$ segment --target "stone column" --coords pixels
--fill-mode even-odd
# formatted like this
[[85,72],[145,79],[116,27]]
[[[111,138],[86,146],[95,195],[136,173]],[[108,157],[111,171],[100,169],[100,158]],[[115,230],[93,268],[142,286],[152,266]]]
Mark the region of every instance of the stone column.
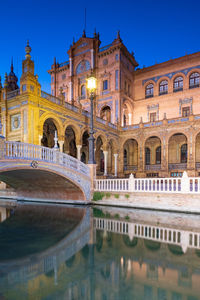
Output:
[[132,113],[130,113],[128,114],[129,120],[128,121],[128,125],[131,125],[132,123]]
[[115,171],[114,176],[117,177],[117,160],[118,154],[114,154],[114,161],[115,165],[114,163],[115,167]]
[[76,146],[77,148],[77,159],[80,160],[81,160],[81,151],[82,145],[78,145]]
[[70,69],[70,76],[74,75],[73,74],[73,64],[71,56],[69,59]]
[[61,141],[58,141],[60,152],[63,152],[63,149],[64,141],[60,140]]
[[73,84],[71,80],[69,83],[69,98],[72,103],[73,100]]
[[104,157],[104,176],[107,176],[107,163],[108,155],[108,151],[103,151]]
[[94,49],[91,49],[91,69],[94,69]]

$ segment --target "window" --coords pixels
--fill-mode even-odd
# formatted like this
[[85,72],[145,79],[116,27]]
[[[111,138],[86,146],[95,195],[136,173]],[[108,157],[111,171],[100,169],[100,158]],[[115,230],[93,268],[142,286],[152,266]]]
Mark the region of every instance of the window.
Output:
[[150,149],[146,147],[145,150],[145,163],[146,165],[150,165]]
[[26,91],[26,84],[22,85],[22,90],[23,92]]
[[200,74],[197,72],[195,72],[191,74],[189,78],[189,88],[192,88],[199,87],[200,79]]
[[86,90],[85,85],[82,85],[81,88],[81,99],[85,99],[86,97]]
[[117,70],[115,70],[115,90],[118,90],[119,86],[118,84],[119,80],[118,82],[119,71]]
[[55,82],[54,81],[54,76],[52,76],[51,79],[51,83]]
[[181,147],[181,163],[187,163],[187,144],[183,144]]
[[52,90],[51,93],[54,97],[54,90]]
[[154,88],[153,84],[148,84],[146,87],[145,93],[145,97],[148,98],[153,97]]
[[115,60],[118,61],[119,59],[119,55],[117,53],[115,56]]
[[161,146],[160,146],[156,148],[156,164],[161,164]]
[[186,117],[190,115],[190,107],[183,107],[182,110],[182,116],[185,117]]
[[32,85],[30,85],[30,91],[34,92],[34,86]]
[[66,74],[62,74],[62,80],[65,80],[66,78]]
[[103,83],[103,90],[107,90],[108,88],[108,80],[104,80]]
[[108,59],[104,59],[103,61],[103,65],[107,65],[108,63]]
[[127,82],[125,80],[124,87],[125,92],[126,94],[127,86]]
[[127,167],[128,162],[127,157],[127,151],[128,150],[124,149],[124,167]]
[[150,113],[150,122],[155,122],[156,120],[156,112],[152,112],[154,113]]
[[184,90],[183,89],[183,77],[182,76],[178,76],[180,77],[176,77],[174,80],[173,85],[173,91],[175,92]]
[[159,89],[159,95],[167,94],[168,92],[168,81],[166,80],[164,80],[160,82]]

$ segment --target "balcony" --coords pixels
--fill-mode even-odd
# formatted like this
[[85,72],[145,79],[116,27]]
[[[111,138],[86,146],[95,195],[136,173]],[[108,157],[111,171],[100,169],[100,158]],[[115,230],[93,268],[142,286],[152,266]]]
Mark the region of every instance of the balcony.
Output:
[[128,166],[124,166],[124,171],[137,171],[138,168],[137,165],[126,165]]
[[178,88],[174,88],[173,91],[174,92],[176,92],[183,91],[183,87],[176,87]]
[[161,164],[151,164],[149,165],[145,165],[145,170],[147,171],[151,170],[152,171],[157,171],[161,169]]
[[187,163],[177,163],[173,164],[168,164],[169,170],[186,170],[187,168]]

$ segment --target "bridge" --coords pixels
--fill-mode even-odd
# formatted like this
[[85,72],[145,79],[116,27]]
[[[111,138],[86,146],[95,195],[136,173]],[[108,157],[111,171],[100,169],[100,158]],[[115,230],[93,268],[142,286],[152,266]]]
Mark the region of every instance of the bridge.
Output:
[[86,203],[90,201],[91,197],[91,183],[90,168],[79,160],[69,155],[60,152],[56,149],[26,143],[7,141],[1,136],[0,139],[0,180],[4,182],[14,189],[17,199],[36,200],[47,199],[50,201],[78,201],[82,203]]

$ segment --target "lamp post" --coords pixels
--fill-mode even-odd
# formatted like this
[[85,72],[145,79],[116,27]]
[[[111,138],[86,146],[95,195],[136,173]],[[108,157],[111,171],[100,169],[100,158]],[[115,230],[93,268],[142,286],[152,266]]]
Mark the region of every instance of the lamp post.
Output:
[[94,151],[94,139],[95,141],[93,134],[94,136],[93,123],[93,104],[96,87],[96,78],[92,76],[87,79],[87,89],[89,90],[90,96],[90,135],[88,139],[89,141],[89,157],[88,164],[96,164],[95,160]]

